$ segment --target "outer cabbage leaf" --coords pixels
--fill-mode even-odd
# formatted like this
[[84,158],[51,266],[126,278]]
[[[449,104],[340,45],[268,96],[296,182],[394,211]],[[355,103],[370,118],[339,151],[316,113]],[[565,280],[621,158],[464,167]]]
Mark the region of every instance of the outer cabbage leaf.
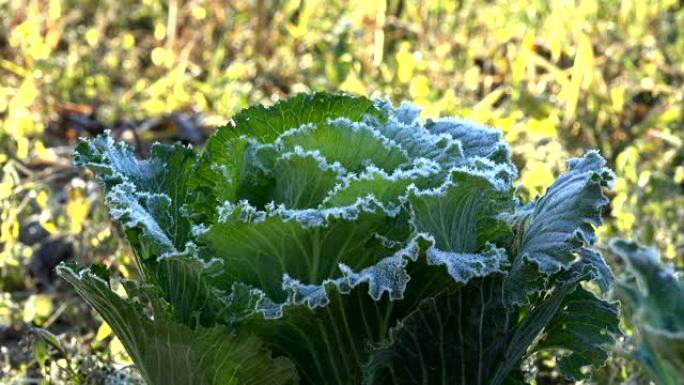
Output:
[[670,268],[661,262],[657,250],[642,246],[637,243],[618,239],[613,239],[610,244],[611,250],[625,261],[634,278],[621,280],[616,287],[619,297],[628,304],[632,312],[631,317],[638,330],[639,344],[634,354],[635,358],[642,363],[656,383],[666,385],[680,384],[684,374],[684,281],[676,276]]
[[121,298],[109,288],[108,276],[104,267],[78,270],[72,266],[62,265],[58,268],[59,275],[73,285],[76,290],[105,320],[120,339],[142,376],[149,385],[188,384],[213,385],[280,384],[295,384],[296,372],[294,366],[285,358],[272,359],[257,337],[246,333],[233,334],[224,326],[190,328],[173,320],[165,309],[165,305],[153,287],[141,287],[130,281],[127,289],[130,296],[140,296],[151,302],[154,318],[146,317],[142,303]]
[[106,133],[91,141],[82,141],[75,151],[74,164],[90,168],[105,185],[107,201],[113,218],[123,226],[130,243],[140,260],[145,261],[161,253],[181,249],[190,238],[190,223],[181,210],[189,197],[187,182],[196,157],[194,149],[178,144],[173,146],[159,145],[153,146],[150,159],[141,161],[136,159],[131,149],[123,143],[116,144]]
[[577,253],[586,245],[592,245],[595,241],[594,227],[601,224],[601,210],[609,202],[601,190],[612,183],[613,173],[604,167],[606,161],[596,152],[589,152],[584,157],[568,161],[569,170],[558,178],[549,188],[545,195],[535,200],[520,210],[513,216],[515,236],[513,247],[515,258],[512,269],[507,279],[507,303],[520,306],[527,303],[527,296],[533,293],[542,291],[549,275],[568,268],[578,258]]
[[194,149],[179,144],[171,146],[157,144],[153,146],[150,159],[138,161],[130,147],[121,143],[117,144],[106,134],[89,141],[82,141],[75,150],[74,159],[75,164],[87,167],[93,171],[105,187],[106,199],[111,215],[121,226],[136,256],[141,271],[151,283],[155,283],[162,290],[178,320],[192,326],[198,321],[204,325],[212,325],[223,304],[220,294],[209,288],[204,280],[206,275],[205,268],[209,263],[200,259],[192,242],[191,225],[185,207],[191,203],[192,197],[188,184],[190,175],[197,157]]
[[587,377],[590,372],[584,369],[592,367],[597,368],[603,365],[608,355],[607,348],[614,343],[614,336],[622,334],[618,326],[620,319],[616,304],[607,302],[597,297],[592,293],[579,286],[563,299],[559,310],[544,329],[544,336],[535,347],[536,351],[548,349],[570,352],[569,354],[562,354],[558,363],[558,368],[562,376],[569,380],[578,381]]
[[221,264],[219,260],[215,259],[208,262],[203,261],[198,255],[198,251],[194,245],[190,245],[184,251],[164,254],[158,258],[154,271],[154,279],[150,279],[149,283],[154,282],[168,303],[175,320],[191,327],[198,324],[206,326],[213,326],[225,313],[225,309],[233,300],[216,288],[210,285],[210,281],[221,271]]
[[459,289],[446,291],[422,301],[419,306],[390,331],[389,339],[375,347],[365,369],[365,384],[450,384],[495,385],[488,380],[501,360],[506,358],[502,355],[510,329],[516,318],[502,304],[502,283],[500,277],[473,281]]
[[[524,356],[529,352],[549,349],[567,352],[561,359],[559,367],[565,377],[575,379],[585,378],[588,374],[582,369],[586,366],[600,367],[606,358],[606,348],[620,332],[617,328],[619,320],[616,305],[604,302],[577,285],[585,277],[587,269],[582,272],[566,273],[567,278],[524,316],[505,305],[503,276],[475,280],[456,291],[447,291],[424,300],[419,307],[402,320],[391,330],[389,339],[375,347],[365,368],[365,381],[369,384],[426,384],[494,385],[524,382],[519,376],[519,366]],[[543,331],[543,337],[535,343]]]

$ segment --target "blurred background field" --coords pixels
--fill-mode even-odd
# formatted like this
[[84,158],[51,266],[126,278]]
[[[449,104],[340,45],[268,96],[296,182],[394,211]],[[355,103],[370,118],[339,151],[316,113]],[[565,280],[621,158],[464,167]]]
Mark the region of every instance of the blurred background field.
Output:
[[[671,0],[607,0],[454,1],[364,0],[236,0],[226,3],[215,0],[126,1],[76,0],[0,0],[0,296],[0,383],[87,383],[92,384],[135,383],[135,376],[121,346],[109,329],[65,283],[55,279],[51,269],[61,260],[72,259],[82,264],[102,262],[116,268],[123,277],[136,273],[131,254],[110,222],[97,186],[89,175],[71,167],[71,152],[79,137],[89,137],[111,128],[113,135],[134,144],[143,157],[152,142],[180,140],[200,146],[214,127],[226,123],[237,110],[255,103],[269,103],[295,93],[317,90],[344,91],[390,98],[395,104],[408,99],[423,107],[423,118],[456,115],[498,127],[505,133],[521,171],[519,190],[524,198],[541,193],[564,167],[563,160],[591,148],[598,148],[618,175],[601,237],[603,243],[614,234],[637,238],[662,250],[663,258],[680,267],[684,266],[684,2]],[[640,369],[618,351],[608,366],[594,377],[600,384],[645,383]],[[536,384],[560,384],[551,363],[542,358]],[[607,252],[617,275],[622,266]]]

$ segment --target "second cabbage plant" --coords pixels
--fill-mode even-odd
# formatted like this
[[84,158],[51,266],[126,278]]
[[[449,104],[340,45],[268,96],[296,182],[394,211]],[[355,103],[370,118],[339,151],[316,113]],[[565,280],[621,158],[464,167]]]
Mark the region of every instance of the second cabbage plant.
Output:
[[149,160],[136,160],[131,149],[105,136],[81,142],[75,153],[75,162],[92,170],[102,182],[113,219],[119,223],[138,260],[140,276],[123,283],[127,299],[113,291],[106,267],[63,265],[57,270],[110,324],[148,384],[432,384],[491,385],[527,383],[521,364],[537,352],[548,351],[556,357],[559,374],[572,381],[586,377],[606,360],[606,347],[619,335],[617,306],[601,296],[611,283],[611,272],[593,245],[602,210],[608,201],[601,191],[612,183],[612,174],[596,151],[568,161],[568,168],[541,197],[522,203],[513,186],[518,174],[499,131],[454,118],[420,121],[418,108],[406,102],[395,108],[389,102],[348,95],[316,93],[294,97],[270,107],[256,106],[243,110],[212,136],[202,152],[183,145],[156,145]]

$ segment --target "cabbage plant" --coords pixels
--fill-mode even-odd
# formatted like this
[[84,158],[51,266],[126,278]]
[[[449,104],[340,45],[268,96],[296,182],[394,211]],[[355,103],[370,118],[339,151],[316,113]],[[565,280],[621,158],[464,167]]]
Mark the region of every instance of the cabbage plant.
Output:
[[684,279],[678,277],[670,267],[660,261],[659,253],[653,248],[642,246],[638,242],[615,239],[610,242],[610,249],[625,261],[630,274],[615,284],[617,294],[625,304],[638,333],[639,342],[632,354],[648,372],[656,384],[666,385],[680,385],[684,376]]
[[408,102],[394,108],[389,102],[348,95],[318,93],[299,95],[269,107],[253,106],[235,115],[230,124],[217,130],[201,152],[183,145],[154,145],[150,159],[136,160],[131,149],[105,136],[82,141],[75,151],[75,163],[92,169],[104,186],[108,206],[136,255],[140,276],[124,283],[127,299],[113,291],[106,268],[60,265],[58,272],[110,324],[148,384],[437,384],[490,385],[527,383],[521,363],[543,350],[557,358],[557,370],[569,380],[585,378],[606,359],[606,348],[619,332],[617,306],[601,297],[613,278],[600,254],[592,246],[607,198],[602,193],[614,177],[596,151],[568,161],[568,169],[540,198],[521,203],[513,186],[518,173],[499,131],[455,118],[421,121],[418,108]]

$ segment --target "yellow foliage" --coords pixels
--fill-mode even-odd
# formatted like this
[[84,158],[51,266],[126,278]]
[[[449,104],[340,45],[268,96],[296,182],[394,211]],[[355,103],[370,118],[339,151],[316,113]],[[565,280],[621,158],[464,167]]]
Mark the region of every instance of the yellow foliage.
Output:
[[160,22],[159,22],[155,25],[154,32],[154,36],[156,40],[163,40],[166,36],[166,28],[164,24]]
[[207,12],[206,8],[199,6],[196,6],[192,7],[192,15],[195,19],[199,20],[203,20],[207,17]]
[[112,330],[110,326],[107,322],[103,321],[98,329],[96,333],[95,340],[95,341],[99,342],[102,341],[111,335],[112,335]]
[[533,50],[534,36],[535,38],[534,32],[530,30],[526,33],[518,50],[517,55],[512,65],[511,74],[512,82],[517,83],[526,78],[526,73],[530,65],[533,65],[533,58],[534,54]]
[[531,196],[535,196],[541,194],[543,194],[547,187],[554,183],[555,177],[546,163],[538,162],[532,162],[527,165],[525,172],[522,175],[519,183],[527,188]]
[[113,337],[109,345],[109,350],[115,363],[123,365],[132,365],[133,363],[126,351],[124,346],[118,337]]
[[33,143],[33,150],[36,158],[44,161],[53,162],[57,160],[57,156],[53,149],[46,147],[41,140],[34,140]]
[[570,82],[565,84],[561,92],[560,98],[565,101],[566,105],[565,114],[565,119],[568,120],[574,119],[577,106],[580,96],[580,91],[582,87],[586,89],[591,82],[594,69],[594,59],[592,41],[583,33],[579,33],[577,40],[577,45],[574,63],[572,69]]
[[49,1],[48,10],[48,15],[49,19],[57,21],[62,15],[62,13],[61,0],[51,0]]
[[675,173],[673,179],[674,183],[679,184],[683,183],[684,181],[684,165],[680,166],[679,166],[675,169]]
[[5,166],[3,169],[3,176],[0,182],[0,202],[8,198],[12,195],[13,189],[15,185],[15,176],[10,166]]
[[410,79],[409,89],[409,93],[413,99],[424,99],[428,97],[430,92],[430,82],[428,78],[424,75],[417,75]]
[[340,86],[340,90],[348,92],[362,95],[366,93],[366,87],[352,71],[347,76],[345,80]]
[[69,228],[71,233],[76,234],[80,233],[82,231],[84,222],[87,218],[89,210],[89,202],[81,189],[77,188],[72,188],[69,193],[69,199],[66,210],[69,221]]
[[402,42],[398,51],[395,55],[395,59],[397,64],[397,76],[398,80],[402,83],[407,83],[411,81],[416,63],[415,55],[410,51],[410,43],[406,42]]
[[155,47],[151,52],[151,59],[154,64],[159,66],[163,66],[169,68],[173,66],[175,59],[175,55],[172,51],[167,49],[163,47]]
[[48,319],[52,313],[53,307],[53,301],[49,296],[42,294],[35,295],[31,295],[28,300],[24,303],[24,307],[22,313],[22,318],[25,323],[35,323],[40,326],[44,321]]
[[528,121],[528,125],[530,133],[540,138],[557,138],[558,136],[557,128],[556,128],[559,123],[557,116],[553,115],[542,119],[537,119],[533,118]]

